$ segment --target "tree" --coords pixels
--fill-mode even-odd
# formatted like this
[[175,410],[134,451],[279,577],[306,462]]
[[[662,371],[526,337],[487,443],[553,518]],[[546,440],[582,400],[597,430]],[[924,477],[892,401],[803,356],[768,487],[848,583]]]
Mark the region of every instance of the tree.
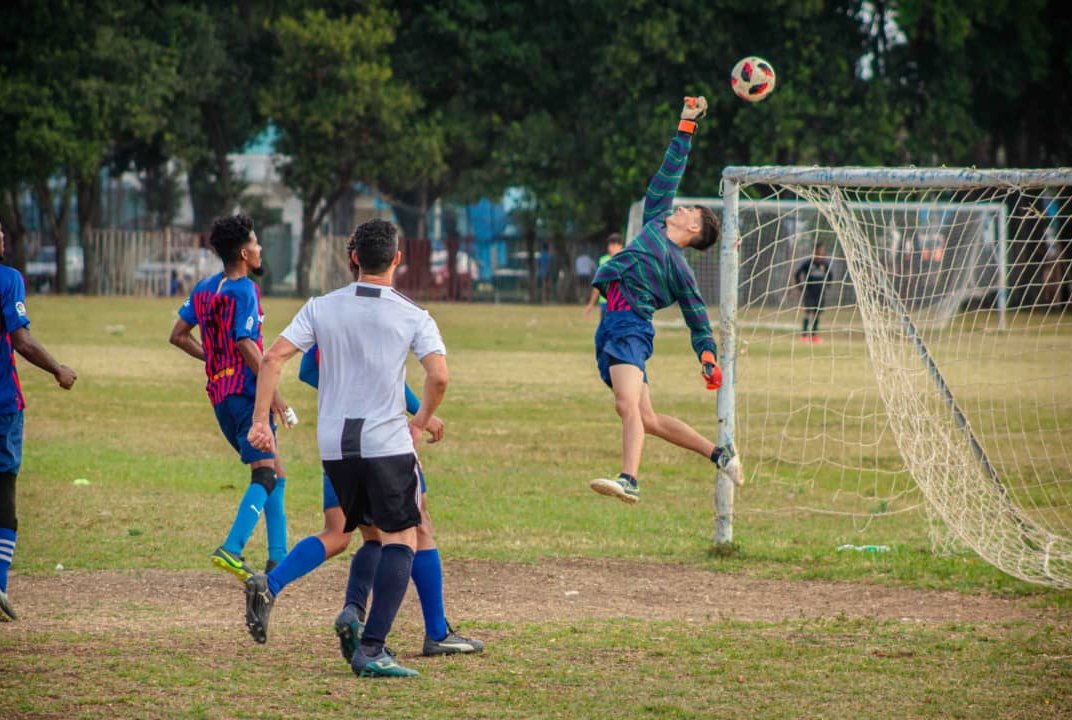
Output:
[[[100,170],[109,160],[119,136],[148,137],[160,127],[166,100],[173,86],[174,70],[171,54],[142,35],[134,18],[140,17],[141,5],[129,0],[111,0],[89,4],[73,2],[27,3],[3,9],[0,25],[19,29],[3,43],[4,113],[10,113],[10,137],[3,138],[15,174],[8,183],[9,192],[17,195],[22,185],[29,186],[45,219],[57,256],[56,292],[66,290],[66,253],[69,213],[76,210],[82,232],[92,224],[99,210]],[[96,266],[88,255],[87,269]]]
[[[193,210],[193,227],[205,230],[215,217],[232,212],[247,186],[235,173],[229,158],[265,128],[267,122],[259,98],[262,90],[271,83],[277,46],[269,24],[283,12],[306,3],[281,1],[193,4],[179,0],[166,2],[153,26],[154,37],[177,54],[179,83],[171,99],[165,132],[160,141],[164,157],[180,158],[187,172],[187,184]],[[140,160],[152,156],[141,152]]]
[[339,199],[358,181],[375,177],[397,148],[408,141],[406,133],[419,108],[418,98],[408,87],[394,79],[385,49],[393,40],[398,17],[374,3],[361,13],[334,17],[322,10],[306,10],[300,17],[285,16],[271,24],[279,49],[272,82],[261,94],[262,108],[281,132],[277,150],[286,158],[280,165],[285,182],[302,200],[302,227],[297,274],[298,295],[307,296],[314,238],[318,228]]

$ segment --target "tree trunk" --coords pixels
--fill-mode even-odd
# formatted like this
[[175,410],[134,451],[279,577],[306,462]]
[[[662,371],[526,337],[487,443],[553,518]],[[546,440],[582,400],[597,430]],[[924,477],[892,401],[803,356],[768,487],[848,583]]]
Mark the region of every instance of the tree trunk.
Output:
[[79,177],[76,184],[77,202],[77,210],[80,238],[80,244],[83,249],[84,264],[83,277],[83,293],[99,296],[101,289],[99,267],[101,259],[96,256],[97,249],[91,238],[92,231],[101,225],[101,187],[100,172],[83,174]]
[[67,180],[62,191],[59,211],[54,207],[53,194],[46,181],[41,181],[36,184],[34,190],[39,206],[46,216],[55,249],[56,263],[55,283],[53,289],[53,293],[62,294],[66,292],[67,285],[66,256],[68,234],[67,223],[70,206],[70,181]]
[[298,296],[303,299],[309,297],[310,283],[310,273],[317,228],[316,217],[316,207],[320,202],[311,203],[303,203],[302,216],[302,228],[298,258],[298,264],[296,272],[296,284]]
[[2,258],[8,266],[12,267],[24,274],[26,265],[25,228],[18,202],[18,191],[13,189],[5,192],[3,196],[3,202],[0,206],[0,222],[2,222],[5,236],[4,247]]
[[421,239],[429,239],[427,227],[427,216],[429,205],[429,197],[427,180],[422,180],[418,194],[418,210],[415,237]]
[[535,216],[531,225],[524,230],[525,246],[527,254],[528,262],[529,296],[529,303],[534,304],[538,303],[537,272],[536,243],[536,237]]

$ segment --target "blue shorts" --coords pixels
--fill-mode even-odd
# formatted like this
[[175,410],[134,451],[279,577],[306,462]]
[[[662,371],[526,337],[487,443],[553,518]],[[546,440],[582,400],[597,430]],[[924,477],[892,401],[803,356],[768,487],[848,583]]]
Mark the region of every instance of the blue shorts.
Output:
[[601,379],[611,388],[610,367],[616,364],[628,364],[639,368],[644,374],[644,382],[647,382],[645,363],[653,354],[653,342],[655,331],[650,321],[641,318],[630,310],[606,312],[597,329],[595,336],[595,347],[596,359]]
[[[254,406],[254,398],[242,395],[231,395],[224,398],[222,402],[213,407],[220,428],[224,436],[239,454],[243,463],[248,464],[261,460],[273,459],[274,455],[270,452],[261,451],[250,444],[247,437],[252,421]],[[274,434],[276,428],[274,422],[270,421],[271,428]]]
[[[334,507],[340,507],[340,502],[327,473],[323,473],[323,510],[325,511]],[[425,477],[419,463],[417,467],[421,494],[426,493],[426,486]]]
[[24,414],[21,410],[15,413],[0,415],[0,473],[18,474],[21,466],[24,422]]

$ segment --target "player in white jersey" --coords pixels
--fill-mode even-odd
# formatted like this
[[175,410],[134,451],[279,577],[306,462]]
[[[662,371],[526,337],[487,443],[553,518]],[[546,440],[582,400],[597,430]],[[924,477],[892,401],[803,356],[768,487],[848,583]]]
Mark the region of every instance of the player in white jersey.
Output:
[[[358,676],[415,676],[417,672],[399,665],[383,647],[406,589],[416,546],[416,527],[420,524],[419,487],[415,447],[443,398],[447,384],[446,351],[436,323],[429,314],[390,286],[400,259],[397,230],[392,224],[378,219],[358,226],[347,248],[356,283],[307,302],[268,351],[258,379],[258,396],[248,440],[256,447],[271,447],[274,440],[267,421],[270,401],[285,362],[317,343],[320,353],[320,391],[318,395],[318,441],[322,462],[346,516],[345,531],[378,532],[383,547],[373,583],[373,598],[361,640],[350,665]],[[325,561],[325,547],[317,536],[302,539],[271,573],[254,575],[246,583],[246,625],[256,642],[266,642],[268,618],[276,596],[288,584]],[[405,362],[412,351],[426,371],[420,409],[408,422],[405,413]]]

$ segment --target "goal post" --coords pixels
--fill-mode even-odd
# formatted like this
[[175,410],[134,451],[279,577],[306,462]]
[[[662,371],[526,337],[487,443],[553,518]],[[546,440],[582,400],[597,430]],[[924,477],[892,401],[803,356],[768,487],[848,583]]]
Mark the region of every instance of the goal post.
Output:
[[[680,198],[678,202],[722,206],[723,238],[717,262],[698,253],[691,258],[705,297],[719,299],[719,359],[725,379],[718,401],[719,442],[734,441],[751,485],[781,484],[795,499],[789,507],[772,502],[767,511],[830,513],[865,524],[881,514],[922,509],[952,538],[1012,576],[1060,587],[1072,587],[1072,444],[1066,440],[1072,420],[1072,169],[1010,170],[884,168],[727,167],[723,172],[723,199]],[[734,486],[717,476],[715,498],[715,542],[733,540]],[[799,272],[818,244],[826,247],[830,274],[817,281]],[[818,296],[805,286],[819,282]]]

